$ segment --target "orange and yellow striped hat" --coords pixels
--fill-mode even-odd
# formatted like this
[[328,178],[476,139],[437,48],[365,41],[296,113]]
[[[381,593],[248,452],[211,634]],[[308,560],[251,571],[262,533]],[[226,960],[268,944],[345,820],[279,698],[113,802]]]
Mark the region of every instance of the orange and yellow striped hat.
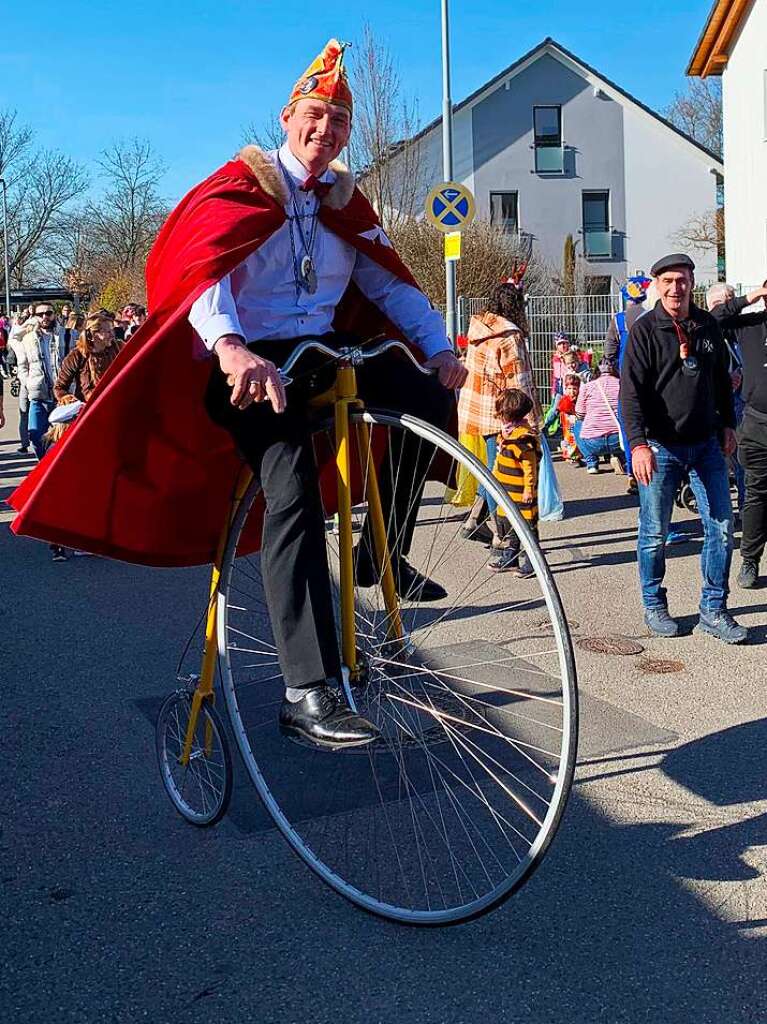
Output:
[[316,99],[346,107],[351,114],[353,107],[353,99],[343,62],[344,52],[349,44],[341,43],[335,39],[331,39],[295,84],[288,102],[288,106],[303,98]]

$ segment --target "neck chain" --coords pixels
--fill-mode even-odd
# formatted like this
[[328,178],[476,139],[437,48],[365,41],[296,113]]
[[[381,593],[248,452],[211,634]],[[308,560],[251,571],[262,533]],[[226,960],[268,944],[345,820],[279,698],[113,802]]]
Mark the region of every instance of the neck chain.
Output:
[[[293,214],[288,213],[288,222],[297,302],[302,289],[311,295],[317,291],[318,283],[317,272],[312,258],[318,223],[318,214],[316,205],[314,213],[310,215],[311,223],[308,234],[305,232],[298,203],[296,185],[278,155],[278,161],[290,193]],[[294,231],[294,223],[302,246],[303,254],[299,261]]]

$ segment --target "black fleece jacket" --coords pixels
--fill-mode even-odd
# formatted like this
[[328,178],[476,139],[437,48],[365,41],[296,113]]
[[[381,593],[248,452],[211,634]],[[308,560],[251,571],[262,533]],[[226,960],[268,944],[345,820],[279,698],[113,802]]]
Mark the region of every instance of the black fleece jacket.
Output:
[[716,306],[711,312],[723,332],[737,342],[743,364],[743,379],[742,396],[745,403],[759,412],[767,415],[767,310],[751,313],[741,314],[748,304],[746,296],[741,296]]
[[631,449],[652,439],[664,444],[697,444],[708,440],[722,427],[736,428],[727,351],[715,319],[707,312],[691,304],[689,317],[681,324],[691,341],[691,354],[697,362],[697,370],[684,366],[680,354],[680,341],[673,321],[658,300],[654,308],[634,322],[630,332],[621,374],[620,403],[629,442]]

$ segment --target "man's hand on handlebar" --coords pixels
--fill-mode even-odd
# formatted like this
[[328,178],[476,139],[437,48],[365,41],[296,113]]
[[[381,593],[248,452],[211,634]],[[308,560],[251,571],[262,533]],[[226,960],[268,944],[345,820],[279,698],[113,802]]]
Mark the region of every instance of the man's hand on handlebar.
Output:
[[466,380],[467,372],[465,368],[451,350],[445,350],[438,353],[425,362],[424,366],[429,369],[436,369],[439,381],[446,389],[453,389],[461,387]]
[[231,404],[242,411],[247,408],[254,402],[270,401],[275,413],[282,413],[286,405],[285,391],[278,368],[271,362],[249,351],[239,336],[230,334],[218,339],[214,347],[214,351],[219,360],[220,367],[232,389]]

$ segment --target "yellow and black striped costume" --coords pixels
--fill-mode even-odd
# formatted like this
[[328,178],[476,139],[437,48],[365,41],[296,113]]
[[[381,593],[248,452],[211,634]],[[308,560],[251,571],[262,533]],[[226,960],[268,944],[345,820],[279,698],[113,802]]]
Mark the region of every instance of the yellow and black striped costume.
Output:
[[[498,450],[493,474],[501,483],[511,499],[519,506],[520,511],[532,528],[538,525],[538,474],[540,458],[540,444],[537,436],[527,425],[514,428],[507,437],[502,434],[498,436]],[[534,500],[530,503],[523,503],[522,496],[525,491],[532,493]],[[498,513],[504,515],[499,507]]]

